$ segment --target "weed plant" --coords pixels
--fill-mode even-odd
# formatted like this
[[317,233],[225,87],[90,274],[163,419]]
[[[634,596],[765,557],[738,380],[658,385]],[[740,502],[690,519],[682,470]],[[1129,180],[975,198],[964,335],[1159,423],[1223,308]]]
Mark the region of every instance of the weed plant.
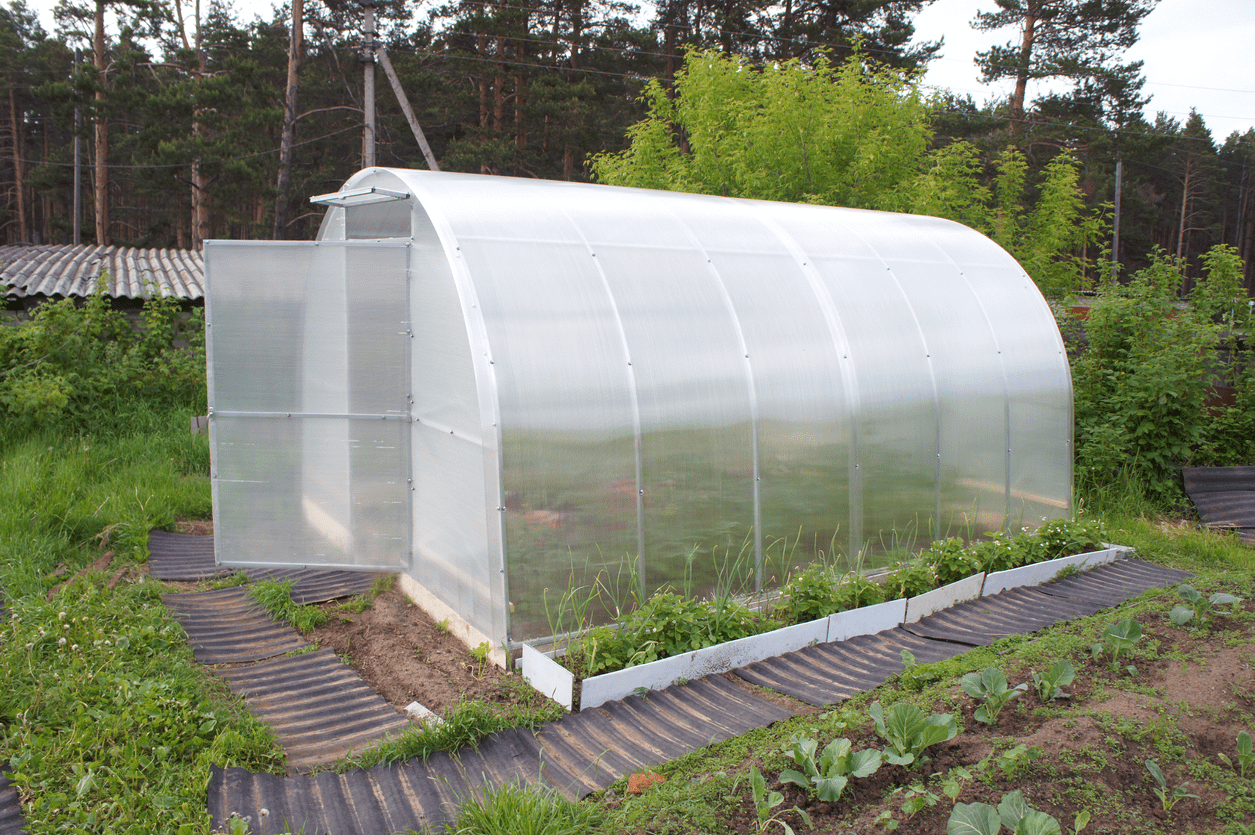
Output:
[[549,789],[526,788],[513,781],[502,786],[470,797],[462,804],[451,824],[438,830],[467,835],[500,835],[505,832],[514,835],[580,835],[596,832],[600,826],[600,810],[594,805],[571,802]]
[[76,578],[50,601],[35,593],[10,602],[11,618],[4,626],[0,654],[0,740],[11,779],[29,800],[23,810],[30,831],[180,831],[180,825],[199,828],[206,819],[204,788],[210,764],[246,767],[256,771],[282,771],[283,759],[268,728],[242,711],[231,710],[227,697],[212,698],[208,680],[192,659],[182,630],[162,603],[156,582],[123,583],[110,591],[105,575]]
[[369,768],[379,764],[391,764],[414,758],[425,759],[437,751],[453,751],[463,747],[476,745],[490,734],[510,728],[534,728],[546,722],[556,721],[564,715],[564,708],[551,701],[533,698],[522,704],[506,705],[479,700],[463,701],[449,708],[438,723],[410,727],[397,736],[383,740],[357,756],[339,761],[336,769],[343,772],[358,768]]
[[[1242,285],[1242,262],[1233,246],[1216,246],[1202,257],[1204,268],[1187,303],[1181,305],[1182,262],[1162,252],[1154,252],[1150,265],[1131,276],[1127,284],[1102,286],[1086,320],[1087,347],[1071,360],[1075,397],[1077,480],[1082,493],[1096,498],[1112,488],[1139,494],[1155,507],[1167,508],[1181,495],[1180,468],[1183,464],[1227,466],[1255,461],[1255,388],[1252,384],[1249,344],[1238,343],[1235,335],[1250,328],[1250,313]],[[1227,378],[1238,394],[1234,405],[1208,408],[1208,389],[1218,374]]]
[[290,624],[300,633],[306,634],[327,622],[328,616],[321,610],[314,606],[298,605],[291,598],[292,579],[285,579],[280,581],[265,579],[256,582],[249,588],[248,595],[256,601],[276,620]]

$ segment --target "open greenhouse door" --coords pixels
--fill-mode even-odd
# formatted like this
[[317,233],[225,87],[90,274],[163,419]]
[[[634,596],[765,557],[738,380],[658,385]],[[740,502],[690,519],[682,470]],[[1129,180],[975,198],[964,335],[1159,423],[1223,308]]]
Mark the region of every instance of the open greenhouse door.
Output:
[[327,567],[378,571],[405,569],[410,562],[410,337],[406,243],[371,242],[210,242],[206,243],[208,385],[216,559],[219,564],[233,566]]

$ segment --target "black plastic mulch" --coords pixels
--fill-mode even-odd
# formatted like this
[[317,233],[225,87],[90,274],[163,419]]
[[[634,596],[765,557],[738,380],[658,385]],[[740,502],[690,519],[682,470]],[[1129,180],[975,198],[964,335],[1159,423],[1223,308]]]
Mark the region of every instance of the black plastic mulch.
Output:
[[272,620],[265,609],[248,597],[248,587],[232,587],[211,591],[163,595],[163,601],[175,614],[186,632],[195,657],[202,664],[211,665],[241,663],[261,660],[304,648],[308,644],[293,628]]
[[18,795],[16,790],[10,783],[6,775],[0,773],[0,835],[18,835],[25,832]]
[[231,690],[244,697],[250,710],[274,729],[277,738],[287,754],[289,769],[304,769],[321,764],[331,763],[387,736],[398,734],[410,725],[408,717],[394,709],[328,648],[299,655],[275,658],[258,664],[212,670],[226,681]]
[[[453,756],[438,752],[428,759],[341,774],[325,773],[281,778],[237,768],[212,770],[207,803],[214,828],[223,827],[232,811],[252,817],[254,832],[263,835],[287,830],[342,835],[401,832],[450,821],[466,794],[512,782],[548,785],[575,799],[607,786],[617,778],[788,717],[791,713],[752,694],[722,675],[569,715],[533,733],[516,728],[491,735],[476,748],[465,748]],[[263,828],[257,828],[263,807],[268,813]]]
[[1209,527],[1236,529],[1241,541],[1250,546],[1255,546],[1255,467],[1182,468],[1185,490],[1195,505],[1200,517]]

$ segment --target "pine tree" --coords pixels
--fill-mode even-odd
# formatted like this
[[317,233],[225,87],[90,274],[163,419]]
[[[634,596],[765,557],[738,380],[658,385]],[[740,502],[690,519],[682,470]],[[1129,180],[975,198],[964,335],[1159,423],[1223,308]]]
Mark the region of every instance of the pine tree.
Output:
[[1114,61],[1138,40],[1137,26],[1160,0],[994,0],[998,11],[978,13],[972,25],[983,32],[1018,26],[1021,33],[1019,39],[978,53],[977,62],[985,82],[1014,78],[1015,85],[1010,104],[1010,116],[1014,125],[1020,125],[1024,118],[1028,81],[1062,77],[1073,79],[1080,90],[1092,91],[1102,85],[1102,79],[1121,81],[1126,92],[1131,81],[1127,75],[1132,65],[1121,67]]

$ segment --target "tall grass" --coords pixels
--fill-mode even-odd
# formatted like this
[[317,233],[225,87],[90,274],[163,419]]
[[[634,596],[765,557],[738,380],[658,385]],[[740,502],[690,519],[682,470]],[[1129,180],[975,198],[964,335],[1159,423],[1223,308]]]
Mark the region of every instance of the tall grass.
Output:
[[[21,796],[27,832],[209,832],[205,795],[210,763],[281,772],[284,758],[269,729],[247,713],[225,686],[195,663],[181,628],[160,600],[162,585],[142,575],[149,529],[172,526],[177,517],[210,517],[209,452],[205,438],[189,434],[189,416],[203,411],[203,358],[197,348],[173,350],[175,309],[160,304],[145,315],[151,329],[137,333],[121,326],[115,314],[95,299],[83,309],[59,302],[28,325],[0,329],[0,582],[11,616],[0,625],[0,758]],[[108,550],[115,556],[104,571],[84,570]]]

